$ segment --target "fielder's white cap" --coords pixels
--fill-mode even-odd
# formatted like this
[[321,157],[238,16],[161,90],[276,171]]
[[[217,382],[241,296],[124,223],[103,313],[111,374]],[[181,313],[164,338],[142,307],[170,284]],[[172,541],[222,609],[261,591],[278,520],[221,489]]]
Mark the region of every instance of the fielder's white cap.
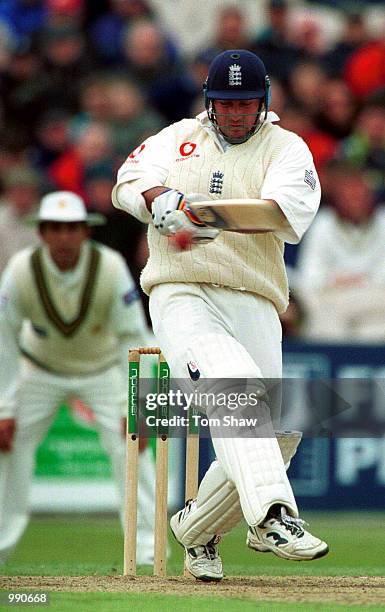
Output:
[[68,191],[57,191],[44,196],[41,201],[38,213],[29,219],[35,223],[41,223],[45,221],[64,222],[84,222],[90,225],[100,225],[106,222],[103,215],[96,213],[88,213],[85,206],[83,199],[75,193]]

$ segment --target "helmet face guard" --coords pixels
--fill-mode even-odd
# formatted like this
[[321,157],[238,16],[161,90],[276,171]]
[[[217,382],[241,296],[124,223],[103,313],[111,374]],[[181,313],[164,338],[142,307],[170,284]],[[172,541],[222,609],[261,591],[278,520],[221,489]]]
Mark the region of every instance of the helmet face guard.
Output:
[[[255,54],[245,50],[224,51],[216,57],[210,66],[207,80],[204,86],[205,106],[210,120],[215,129],[220,132],[225,139],[232,144],[239,144],[246,141],[259,130],[267,116],[270,99],[270,81],[263,63]],[[215,101],[255,100],[259,100],[258,111],[251,113],[218,113],[215,107]],[[227,135],[235,118],[242,134],[235,137]],[[261,121],[261,116],[264,112],[264,117]],[[238,121],[243,118],[243,124]]]

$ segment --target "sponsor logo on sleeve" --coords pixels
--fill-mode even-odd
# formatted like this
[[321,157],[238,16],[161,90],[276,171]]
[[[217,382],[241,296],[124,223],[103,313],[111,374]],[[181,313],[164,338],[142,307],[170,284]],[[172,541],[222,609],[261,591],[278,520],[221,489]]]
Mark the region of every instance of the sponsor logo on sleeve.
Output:
[[317,183],[316,179],[314,176],[313,170],[305,170],[304,182],[314,191],[316,187],[316,183]]
[[138,163],[138,161],[136,158],[142,153],[145,148],[146,145],[143,143],[141,145],[136,148],[131,152],[126,160],[126,163]]

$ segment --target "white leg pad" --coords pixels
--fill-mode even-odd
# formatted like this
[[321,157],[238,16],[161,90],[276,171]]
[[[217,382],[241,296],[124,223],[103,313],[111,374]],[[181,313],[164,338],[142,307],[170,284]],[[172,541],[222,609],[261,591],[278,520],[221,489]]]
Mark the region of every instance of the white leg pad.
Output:
[[[217,461],[213,461],[200,486],[195,507],[181,525],[181,542],[186,546],[205,545],[216,535],[223,535],[231,531],[243,518],[238,492],[232,483],[228,480],[224,471]],[[276,435],[284,463],[289,465],[291,459],[294,455],[301,440],[302,433],[298,431],[277,431]]]
[[234,485],[228,480],[224,471],[218,462],[214,461],[205,475],[200,485],[195,507],[181,523],[178,530],[178,540],[185,546],[205,545],[216,535],[222,535],[230,531],[243,517],[242,510],[240,506],[238,493]]
[[298,510],[290,484],[287,477],[280,449],[277,440],[272,432],[271,436],[264,438],[214,438],[213,443],[216,454],[229,480],[233,482],[237,488],[244,517],[249,526],[257,526],[263,521],[271,505],[278,503],[285,506],[293,517],[298,517]]
[[[261,400],[255,410],[261,424],[258,428],[259,437],[246,437],[241,433],[238,437],[226,438],[213,438],[213,443],[217,458],[230,482],[234,484],[238,492],[244,517],[250,526],[255,526],[262,522],[272,504],[279,503],[286,506],[291,515],[298,516],[298,511],[292,490],[287,477],[281,451],[271,423],[269,407]],[[262,379],[262,373],[249,354],[240,343],[230,336],[212,333],[197,337],[189,350],[191,359],[196,362],[203,378],[217,378],[219,386],[226,379],[236,378],[243,379],[251,379],[250,384],[256,386],[256,379]],[[263,379],[261,385],[263,391]]]

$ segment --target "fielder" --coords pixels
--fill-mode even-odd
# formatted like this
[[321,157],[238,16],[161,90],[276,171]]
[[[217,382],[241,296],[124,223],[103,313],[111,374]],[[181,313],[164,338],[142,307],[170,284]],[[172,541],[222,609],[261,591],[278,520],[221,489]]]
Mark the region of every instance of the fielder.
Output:
[[[99,221],[96,215],[87,215],[82,199],[70,192],[53,192],[42,199],[37,221],[42,242],[41,247],[22,250],[11,258],[2,276],[0,290],[0,355],[1,365],[0,388],[0,563],[6,561],[22,535],[28,521],[28,499],[36,448],[47,432],[59,405],[64,401],[73,397],[83,400],[93,411],[103,446],[110,456],[115,480],[119,491],[121,520],[123,519],[125,468],[124,418],[127,410],[127,359],[129,347],[146,345],[148,338],[144,315],[135,285],[123,259],[117,252],[89,240],[89,226]],[[151,563],[153,559],[154,499],[154,463],[148,448],[140,454],[140,478],[138,524],[138,563]]]
[[[269,110],[269,79],[262,61],[247,49],[221,52],[212,62],[204,88],[206,110],[195,118],[179,121],[147,140],[131,153],[119,171],[112,198],[115,206],[148,223],[149,260],[141,276],[142,287],[150,297],[150,310],[155,334],[175,378],[247,379],[262,380],[281,378],[281,329],[279,316],[288,306],[288,287],[283,256],[284,241],[297,243],[310,224],[319,206],[320,186],[310,151],[300,137],[275,125],[279,118]],[[177,540],[185,549],[186,568],[199,580],[219,580],[224,576],[218,549],[219,537],[228,532],[243,518],[248,525],[247,545],[256,551],[270,551],[285,559],[301,560],[319,558],[328,552],[327,544],[305,531],[285,469],[299,444],[300,436],[294,432],[285,436],[276,436],[272,424],[265,437],[213,438],[216,459],[202,480],[197,497],[171,518],[171,528]],[[263,199],[270,203],[274,218],[280,217],[274,231],[251,233],[223,231],[203,226],[186,208],[186,202],[211,199]],[[189,250],[177,252],[168,238],[181,229],[190,229],[195,243]],[[278,426],[278,415],[274,415],[274,427]]]

